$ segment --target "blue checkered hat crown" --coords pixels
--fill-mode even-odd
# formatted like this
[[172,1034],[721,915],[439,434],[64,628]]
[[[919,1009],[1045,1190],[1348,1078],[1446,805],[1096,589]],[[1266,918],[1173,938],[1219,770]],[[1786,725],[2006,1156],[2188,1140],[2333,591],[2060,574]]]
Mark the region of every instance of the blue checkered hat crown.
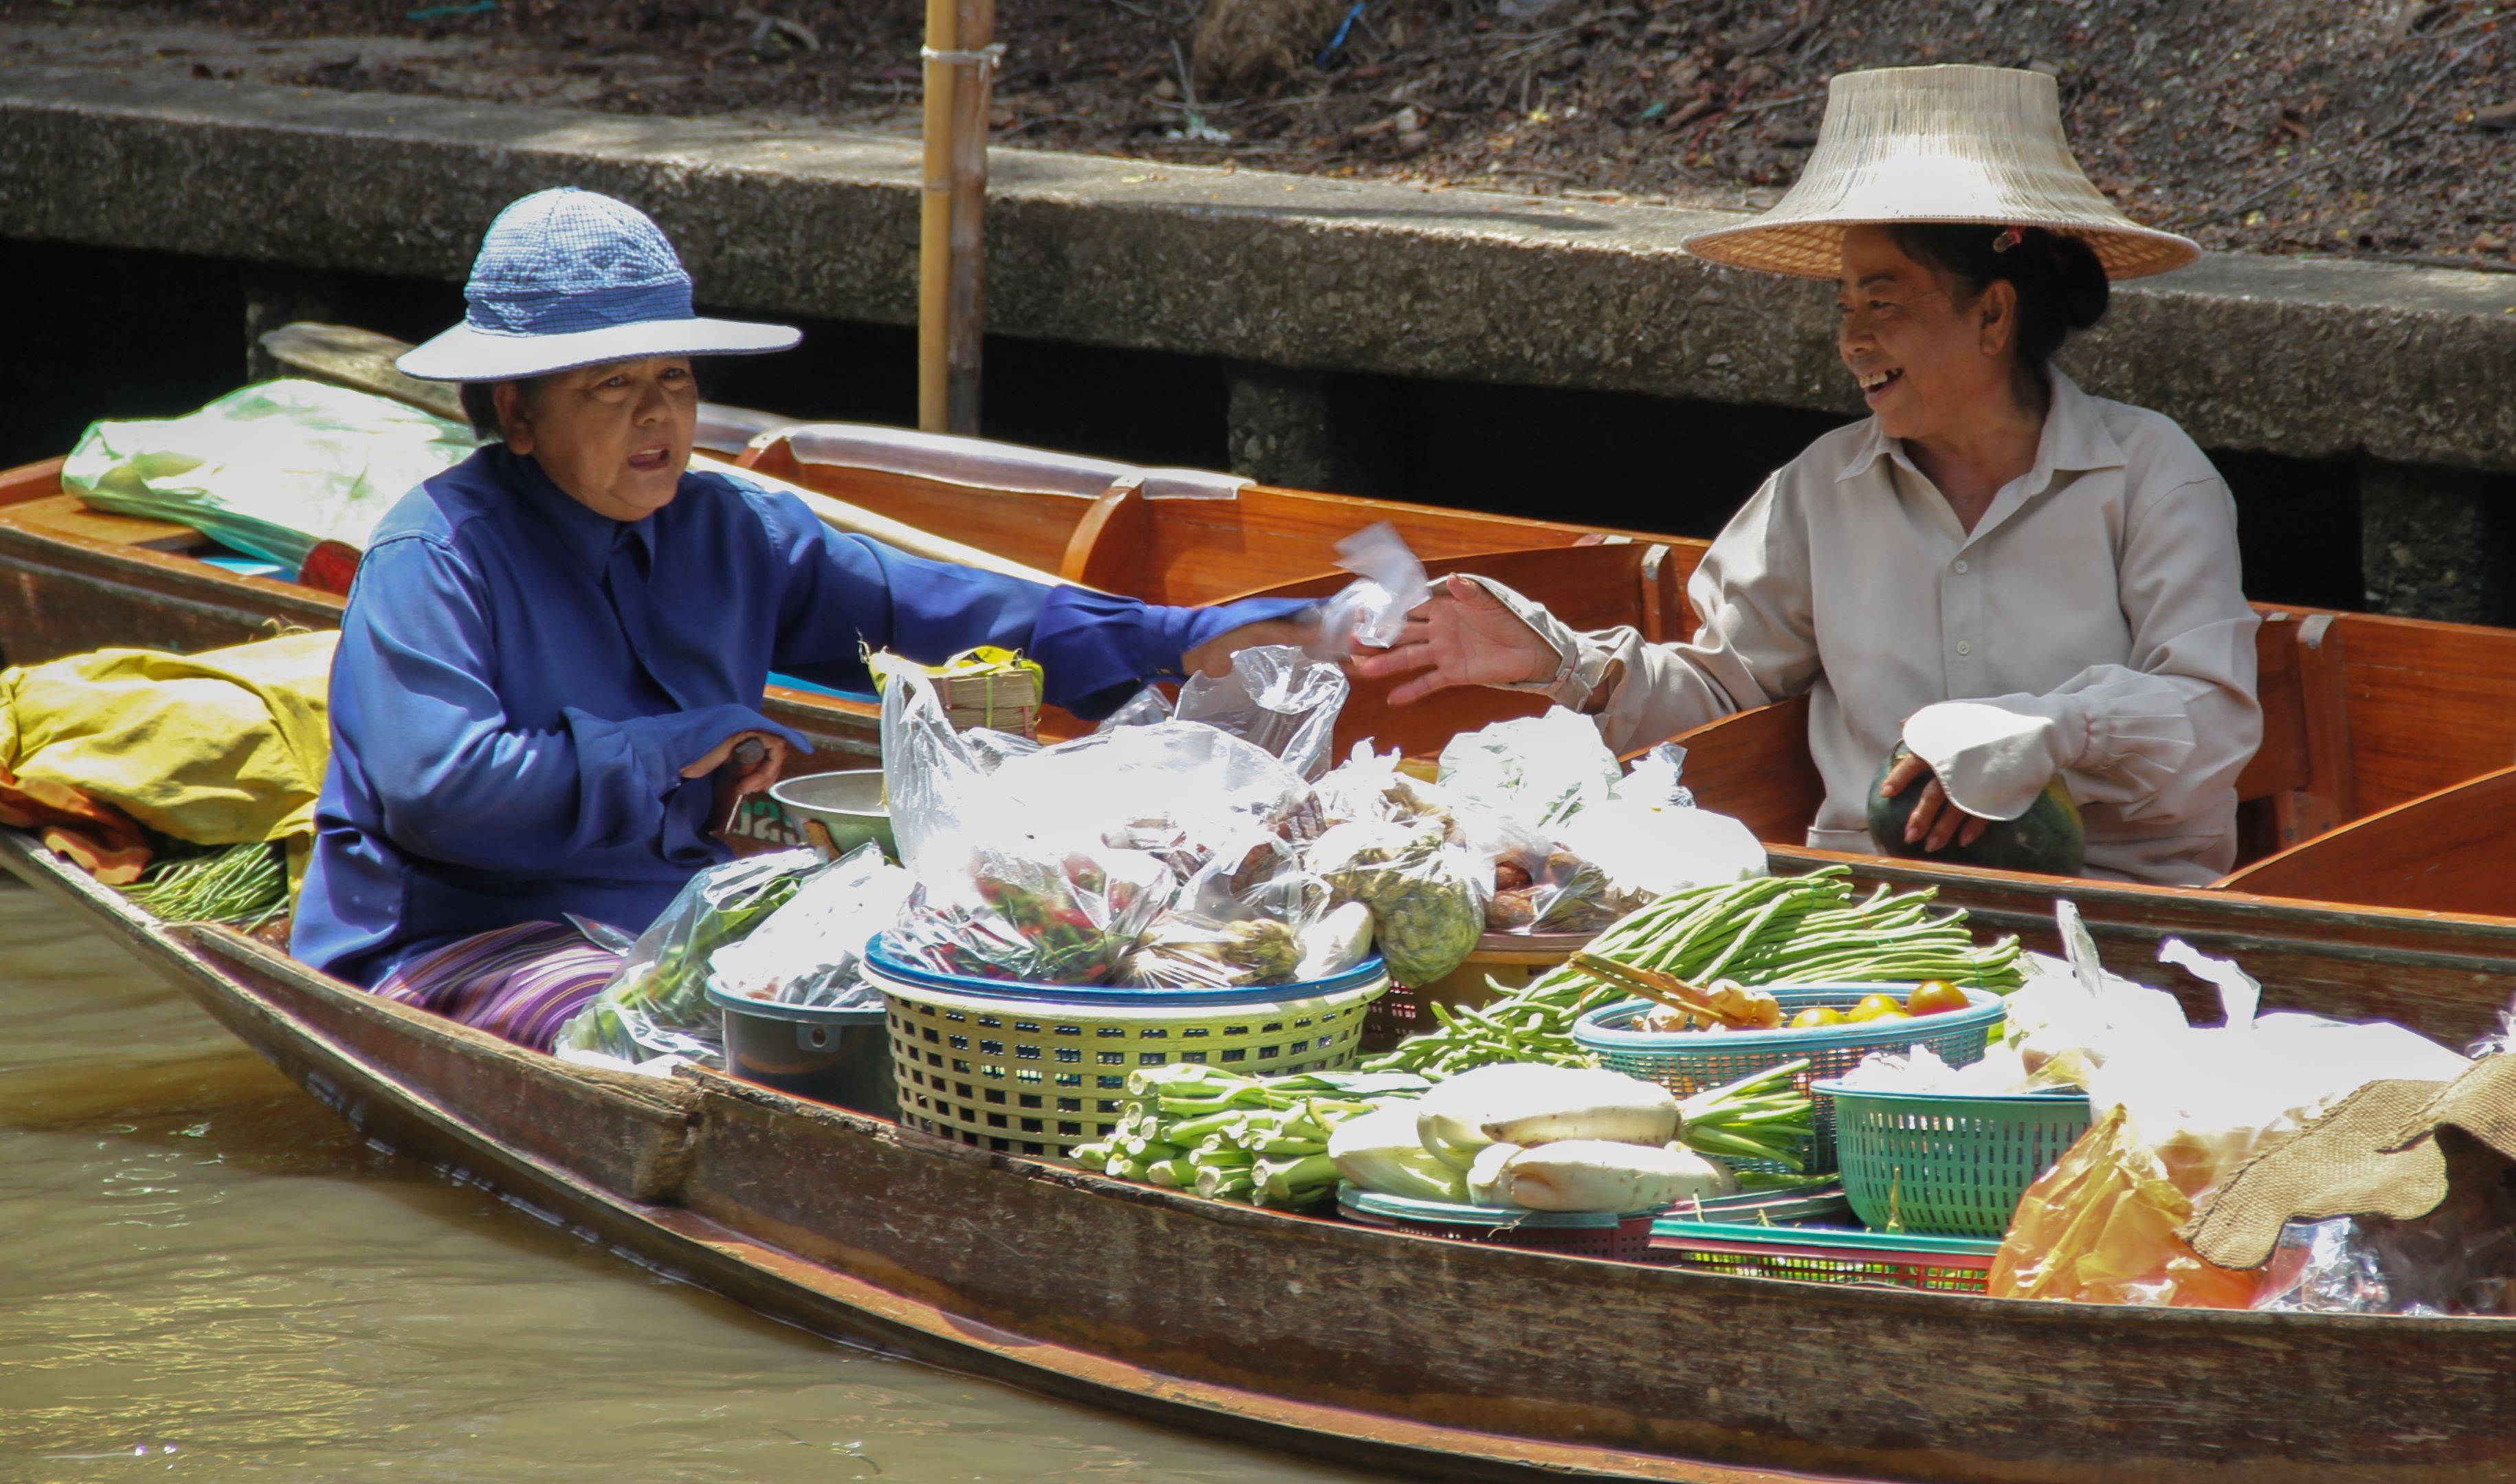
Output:
[[648,216],[618,199],[574,186],[536,191],[508,205],[489,226],[466,287],[467,324],[485,334],[520,337],[563,335],[663,320],[686,320],[693,317],[692,281],[667,238]]

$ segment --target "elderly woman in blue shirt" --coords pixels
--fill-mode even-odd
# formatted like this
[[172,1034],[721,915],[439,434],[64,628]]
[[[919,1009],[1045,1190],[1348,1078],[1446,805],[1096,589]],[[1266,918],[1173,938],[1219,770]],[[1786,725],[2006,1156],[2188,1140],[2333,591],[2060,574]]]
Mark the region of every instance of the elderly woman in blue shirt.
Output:
[[1110,711],[1149,679],[1227,665],[1231,650],[1290,636],[1299,604],[1264,601],[1177,609],[924,559],[824,526],[794,497],[690,468],[697,402],[690,356],[782,350],[801,338],[793,329],[695,317],[690,280],[660,230],[635,208],[592,192],[559,188],[516,201],[489,227],[466,291],[466,321],[401,358],[410,376],[464,383],[466,404],[502,438],[408,495],[377,528],[351,593],[331,681],[333,754],[294,928],[293,951],[310,965],[540,1049],[600,986],[616,960],[568,924],[572,916],[635,929],[654,917],[693,874],[730,853],[708,834],[713,775],[747,738],[767,745],[738,787],[766,784],[797,738],[760,712],[770,671],[863,689],[863,645],[932,661],[981,643],[1023,649],[1044,667],[1046,699],[1088,718]]

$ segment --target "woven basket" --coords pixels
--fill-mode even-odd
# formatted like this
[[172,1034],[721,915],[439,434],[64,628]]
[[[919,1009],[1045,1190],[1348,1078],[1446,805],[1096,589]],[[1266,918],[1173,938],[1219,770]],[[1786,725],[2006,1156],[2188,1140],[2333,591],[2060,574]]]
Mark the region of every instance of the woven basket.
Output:
[[1993,1237],[2005,1235],[2021,1196],[2091,1126],[2092,1112],[2085,1094],[2074,1092],[1998,1095],[1959,1095],[1866,1092],[1825,1082],[1817,1088],[1832,1099],[1838,1155],[1846,1193],[1864,1225],[1938,1234]]
[[[1803,1057],[1812,1065],[1793,1079],[1802,1088],[1846,1074],[1869,1052],[1927,1046],[1951,1067],[1972,1062],[1984,1056],[1990,1031],[2003,1017],[2002,1001],[1990,993],[1967,989],[1968,1009],[1910,1019],[1798,1030],[1654,1032],[1635,1028],[1653,1005],[1640,999],[1603,1007],[1580,1016],[1572,1031],[1576,1044],[1597,1055],[1603,1067],[1661,1085],[1682,1098]],[[1849,1010],[1870,993],[1891,993],[1901,1000],[1912,986],[1901,984],[1770,985],[1786,1016],[1811,1008]],[[1812,1090],[1814,1137],[1800,1153],[1807,1173],[1824,1174],[1836,1169],[1832,1098]]]
[[1211,1064],[1250,1077],[1344,1069],[1358,1059],[1364,1010],[1389,983],[1377,957],[1334,978],[1300,984],[1219,991],[1179,991],[1032,984],[940,974],[904,964],[877,938],[864,955],[867,974],[886,994],[893,1067],[902,1123],[976,1147],[1063,1159],[1073,1146],[1114,1134],[1129,1070],[1179,1062]]

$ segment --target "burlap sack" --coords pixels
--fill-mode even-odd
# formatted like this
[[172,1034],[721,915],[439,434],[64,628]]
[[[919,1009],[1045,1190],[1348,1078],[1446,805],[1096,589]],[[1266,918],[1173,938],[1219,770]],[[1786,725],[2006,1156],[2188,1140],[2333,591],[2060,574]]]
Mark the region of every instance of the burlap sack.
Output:
[[2181,1234],[2205,1259],[2228,1268],[2253,1268],[2269,1259],[2285,1222],[2349,1216],[2410,1222],[2436,1213],[2452,1194],[2460,1208],[2486,1209],[2516,1160],[2516,1054],[2485,1057],[2453,1083],[2391,1081],[2371,1083],[2303,1129],[2249,1160],[2201,1203]]

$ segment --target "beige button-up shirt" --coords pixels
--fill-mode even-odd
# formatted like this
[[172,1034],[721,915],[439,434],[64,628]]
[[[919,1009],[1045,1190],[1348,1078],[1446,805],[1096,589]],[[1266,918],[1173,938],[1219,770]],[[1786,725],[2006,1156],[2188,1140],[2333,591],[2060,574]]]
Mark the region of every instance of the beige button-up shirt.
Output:
[[1741,709],[1808,692],[1811,749],[1827,793],[1807,843],[1823,848],[1867,852],[1866,798],[1877,768],[1910,714],[1937,701],[1977,698],[2052,723],[2069,789],[2084,814],[2089,874],[2173,884],[2207,884],[2234,864],[2237,777],[2260,742],[2252,613],[2242,594],[2233,502],[2225,483],[2195,443],[2166,416],[2088,395],[2059,372],[2034,468],[2001,489],[1972,532],[1962,529],[1947,500],[1873,419],[1827,433],[1769,479],[1713,543],[1689,586],[1702,628],[1685,644],[1645,644],[1630,628],[1578,635],[1523,598],[1513,603],[1564,655],[1563,671],[1535,688],[1577,708],[1620,660],[1623,667],[1599,720],[1611,747],[1630,751]]

